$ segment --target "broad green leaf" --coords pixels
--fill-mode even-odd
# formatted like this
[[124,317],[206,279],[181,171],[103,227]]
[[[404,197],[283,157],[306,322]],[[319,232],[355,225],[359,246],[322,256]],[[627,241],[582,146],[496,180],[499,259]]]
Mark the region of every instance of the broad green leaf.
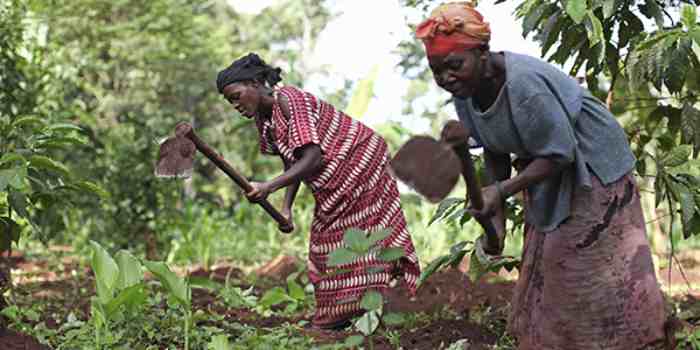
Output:
[[482,263],[478,256],[476,249],[471,253],[468,275],[471,281],[474,282],[478,281],[488,270],[486,268]]
[[147,296],[145,290],[145,284],[139,283],[122,290],[118,293],[116,297],[107,303],[104,308],[107,318],[111,318],[117,311],[118,313],[120,307],[123,306],[129,311],[134,312],[138,310],[138,308],[145,304],[147,300]]
[[343,239],[345,246],[352,251],[358,254],[366,253],[370,246],[369,242],[364,231],[356,228],[351,228],[346,230],[344,234]]
[[692,37],[692,39],[695,41],[696,45],[700,46],[700,27],[697,27],[688,34]]
[[403,248],[399,247],[390,247],[388,248],[383,248],[379,254],[378,253],[378,258],[383,261],[387,262],[391,262],[399,259],[405,256],[405,253]]
[[604,0],[603,6],[603,10],[604,18],[607,19],[613,15],[615,10],[616,0]]
[[119,289],[124,289],[139,283],[143,280],[143,275],[142,266],[138,259],[137,259],[127,251],[121,250],[115,255],[115,259],[119,268],[119,273],[116,287]]
[[597,44],[605,41],[602,24],[592,11],[588,11],[587,16],[587,21],[585,22],[585,26],[587,30],[589,42],[589,47],[593,47]]
[[351,263],[359,256],[345,247],[340,247],[329,254],[328,259],[327,265],[333,267]]
[[106,250],[98,243],[94,241],[90,241],[92,248],[91,266],[95,274],[95,278],[97,287],[97,296],[100,303],[105,305],[111,301],[114,295],[114,291],[119,275],[118,266]]
[[566,3],[566,11],[568,15],[573,19],[576,24],[580,24],[585,16],[587,8],[587,0],[567,0]]
[[674,198],[679,204],[681,208],[681,221],[682,221],[684,237],[687,238],[691,235],[688,229],[690,228],[689,223],[695,213],[695,206],[694,196],[690,189],[683,184],[672,179],[668,181],[668,185],[672,193]]
[[286,293],[284,289],[280,287],[276,287],[269,290],[264,294],[260,300],[260,304],[265,308],[269,308],[272,306],[277,305],[285,301],[289,301],[289,297]]
[[88,181],[81,181],[71,184],[86,192],[92,193],[98,196],[102,199],[107,199],[111,196],[107,191],[100,186],[92,182]]
[[43,169],[48,170],[67,178],[70,176],[70,170],[63,164],[48,157],[41,155],[32,155],[29,159],[30,166],[36,169]]
[[297,300],[302,301],[306,298],[306,296],[304,290],[296,281],[292,280],[291,280],[287,282],[287,283],[289,294],[290,297]]
[[417,282],[417,287],[420,287],[427,279],[444,265],[448,263],[450,260],[451,255],[444,255],[429,263],[426,267],[422,269],[421,274]]
[[10,190],[8,198],[10,204],[15,212],[19,215],[24,218],[28,218],[29,214],[27,210],[27,206],[29,205],[26,195],[22,192],[14,190]]
[[228,336],[224,334],[220,334],[212,337],[212,339],[207,346],[207,350],[231,350],[231,345],[230,347]]
[[84,130],[80,127],[76,125],[68,123],[58,123],[50,125],[44,129],[46,130],[45,131],[59,132],[78,131],[82,131]]
[[654,19],[656,24],[658,28],[664,28],[663,23],[664,21],[662,11],[660,7],[657,3],[657,0],[647,0],[644,4],[639,7],[642,13],[649,18]]
[[17,243],[19,240],[21,231],[21,227],[14,220],[9,217],[3,216],[5,217],[0,217],[0,255],[5,251],[9,251],[13,242]]
[[25,184],[25,179],[27,176],[27,168],[23,166],[14,168],[0,170],[0,191],[3,191],[8,185],[16,189],[20,190],[24,188]]
[[210,279],[206,277],[194,276],[188,276],[188,283],[191,288],[195,288],[206,289],[212,291],[219,291],[222,287],[221,283]]
[[429,226],[436,221],[447,215],[449,215],[452,211],[456,209],[456,205],[460,204],[465,202],[465,200],[460,198],[447,198],[440,203],[435,213],[428,223],[428,227]]
[[378,242],[386,238],[392,233],[392,229],[390,228],[385,228],[377,231],[373,232],[372,232],[368,238],[368,242],[370,247],[375,245]]
[[662,159],[662,165],[666,167],[675,167],[681,165],[689,160],[690,156],[692,152],[692,145],[681,145],[671,150],[671,151],[667,156]]
[[666,174],[661,169],[656,177],[654,184],[655,202],[655,209],[659,206],[663,200],[665,194],[666,188]]
[[374,311],[369,311],[365,313],[362,317],[355,321],[355,326],[360,332],[366,336],[372,335],[379,325],[379,316],[377,312],[373,310]]
[[686,29],[691,30],[695,30],[697,23],[697,11],[695,6],[688,4],[681,4],[681,19]]
[[42,118],[34,116],[24,116],[18,118],[12,123],[13,127],[35,126],[42,127],[46,124],[44,120]]
[[0,159],[0,165],[16,162],[19,162],[21,166],[25,165],[26,163],[26,158],[21,155],[17,153],[10,152],[3,155]]
[[373,290],[368,290],[363,296],[359,305],[364,309],[368,311],[381,309],[383,304],[383,299],[382,294],[378,292]]
[[344,344],[347,348],[351,349],[355,349],[362,345],[364,341],[364,337],[359,335],[352,335],[345,339]]
[[39,141],[36,146],[37,148],[46,149],[64,149],[78,145],[86,145],[87,141],[82,138],[70,136],[63,136],[61,137],[51,137],[44,140]]
[[405,318],[403,314],[399,313],[388,313],[382,317],[382,321],[387,325],[391,326],[395,326],[403,324],[405,322]]
[[190,290],[184,279],[178,276],[170,270],[166,264],[162,262],[152,261],[145,261],[144,263],[147,269],[152,272],[175,300],[182,305],[185,309],[190,310],[191,298]]

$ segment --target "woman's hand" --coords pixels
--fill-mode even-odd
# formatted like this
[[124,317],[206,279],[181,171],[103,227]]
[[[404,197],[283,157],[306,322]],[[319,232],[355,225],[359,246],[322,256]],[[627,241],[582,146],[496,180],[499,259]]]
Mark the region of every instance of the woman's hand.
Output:
[[482,191],[483,207],[479,210],[473,208],[469,208],[469,212],[472,216],[480,218],[491,218],[495,213],[501,209],[502,205],[502,199],[500,193],[495,185],[488,185],[490,186],[483,187],[481,193]]
[[250,184],[253,189],[249,192],[245,194],[245,195],[249,201],[255,203],[260,202],[266,199],[273,190],[269,182],[251,182]]
[[278,229],[282,232],[287,233],[291,233],[294,229],[294,227],[291,208],[290,208],[286,206],[282,209],[281,213],[283,217],[287,220],[287,225],[279,225]]

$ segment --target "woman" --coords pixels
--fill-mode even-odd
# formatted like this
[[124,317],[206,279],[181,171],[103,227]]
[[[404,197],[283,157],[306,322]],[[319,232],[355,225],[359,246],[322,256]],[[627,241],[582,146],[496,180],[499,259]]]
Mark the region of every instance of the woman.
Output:
[[[417,29],[416,36],[424,42],[430,66],[437,84],[453,95],[459,118],[475,140],[484,147],[485,165],[493,183],[483,188],[484,208],[472,214],[492,219],[501,231],[504,226],[503,204],[506,197],[524,191],[526,214],[526,236],[519,279],[514,291],[508,329],[519,339],[519,349],[640,349],[664,341],[664,302],[655,275],[637,188],[632,173],[635,161],[623,130],[603,104],[569,77],[548,64],[534,58],[509,52],[489,52],[490,27],[469,2],[441,4]],[[511,177],[510,155],[518,156],[518,175]]]
[[[269,66],[254,53],[235,61],[217,76],[218,91],[245,117],[255,119],[260,138],[261,153],[280,156],[285,164],[285,172],[276,178],[262,183],[252,183],[254,190],[246,194],[250,201],[259,201],[281,188],[287,188],[282,214],[291,221],[292,207],[300,182],[304,182],[312,191],[316,204],[311,230],[309,256],[309,276],[315,288],[316,310],[312,324],[318,327],[335,329],[347,326],[351,318],[363,313],[358,302],[366,290],[384,290],[395,275],[402,275],[410,290],[414,292],[416,281],[420,273],[416,254],[400,206],[396,182],[387,171],[388,154],[386,142],[368,127],[344,114],[311,94],[292,86],[274,88],[280,80],[280,69]],[[338,267],[350,272],[337,273],[326,265],[329,253],[343,245],[344,231],[354,227],[370,232],[390,227],[392,233],[379,243],[384,247],[402,247],[406,256],[394,264],[385,263],[373,255],[350,264]],[[378,268],[383,272],[373,273]]]

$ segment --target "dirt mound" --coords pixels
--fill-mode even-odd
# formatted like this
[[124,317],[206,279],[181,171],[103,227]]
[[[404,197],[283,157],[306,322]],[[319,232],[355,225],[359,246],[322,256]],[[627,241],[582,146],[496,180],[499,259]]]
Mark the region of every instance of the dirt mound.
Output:
[[29,336],[12,331],[8,330],[0,333],[0,349],[7,350],[50,350],[50,348],[37,342],[35,339]]
[[255,273],[262,277],[266,277],[271,279],[284,281],[291,274],[299,270],[302,264],[298,258],[292,256],[280,255],[256,270]]
[[479,306],[503,307],[510,302],[514,282],[489,283],[483,278],[476,283],[472,283],[466,275],[457,269],[448,269],[432,276],[420,287],[415,297],[411,297],[403,283],[387,292],[388,303],[387,308],[392,311],[399,312],[422,312],[433,313],[446,307],[466,315],[471,308]]

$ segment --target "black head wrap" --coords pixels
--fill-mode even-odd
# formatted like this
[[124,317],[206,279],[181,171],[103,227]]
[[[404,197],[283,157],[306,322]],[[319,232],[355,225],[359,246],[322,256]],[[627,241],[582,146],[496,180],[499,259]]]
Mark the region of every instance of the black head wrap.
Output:
[[236,82],[249,81],[256,81],[271,87],[277,84],[281,79],[281,69],[271,66],[266,63],[255,53],[249,53],[249,54],[235,61],[228,67],[218,73],[217,80],[217,87],[219,92],[222,93],[225,86]]

